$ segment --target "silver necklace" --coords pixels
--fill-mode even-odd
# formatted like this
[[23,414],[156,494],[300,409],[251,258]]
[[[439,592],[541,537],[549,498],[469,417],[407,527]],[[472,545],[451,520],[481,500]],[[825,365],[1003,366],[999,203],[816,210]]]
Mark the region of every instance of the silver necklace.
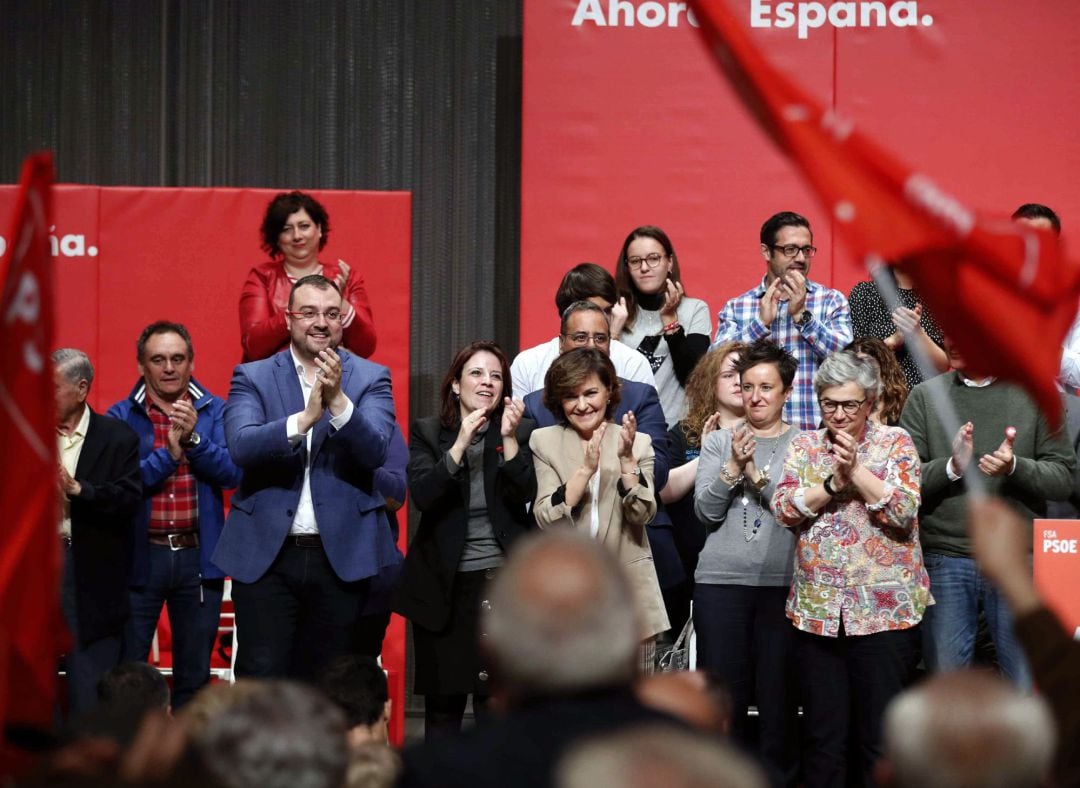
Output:
[[[742,529],[744,541],[748,543],[755,538],[762,524],[763,513],[762,500],[762,493],[768,482],[768,474],[780,442],[780,438],[786,431],[785,427],[776,435],[774,445],[765,464],[761,469],[761,475],[757,482],[747,484],[748,480],[744,476],[742,502]],[[751,485],[754,489],[756,512],[752,529],[748,533],[747,510],[749,502],[748,489]]]

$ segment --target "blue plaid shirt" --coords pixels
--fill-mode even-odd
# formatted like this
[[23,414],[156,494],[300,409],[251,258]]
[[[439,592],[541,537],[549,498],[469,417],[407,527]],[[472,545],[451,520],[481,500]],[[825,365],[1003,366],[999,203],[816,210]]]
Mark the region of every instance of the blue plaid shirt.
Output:
[[805,307],[812,317],[805,325],[797,326],[790,317],[786,300],[779,303],[776,318],[768,327],[759,319],[760,301],[766,290],[765,277],[757,287],[728,301],[718,316],[718,327],[713,347],[731,341],[752,342],[762,337],[770,337],[794,356],[798,363],[792,394],[785,405],[784,420],[800,429],[807,430],[817,429],[821,417],[813,386],[813,376],[821,361],[828,355],[845,347],[853,338],[850,310],[845,295],[808,280]]

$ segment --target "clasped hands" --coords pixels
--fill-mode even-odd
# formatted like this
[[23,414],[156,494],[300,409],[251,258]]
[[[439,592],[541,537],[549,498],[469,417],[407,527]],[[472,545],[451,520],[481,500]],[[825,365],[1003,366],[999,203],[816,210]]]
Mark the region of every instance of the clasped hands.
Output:
[[[989,477],[1006,475],[1012,472],[1015,460],[1013,445],[1015,438],[1015,430],[1009,427],[1002,442],[996,450],[979,458],[977,465],[980,472]],[[953,439],[951,460],[953,473],[962,477],[973,458],[973,424],[969,421],[960,427]]]
[[301,433],[306,433],[322,417],[324,410],[328,408],[333,416],[343,412],[347,406],[348,400],[341,388],[342,361],[334,349],[328,348],[321,351],[314,360],[317,367],[316,378],[305,408],[301,413],[298,420],[298,427]]
[[804,310],[807,292],[806,285],[806,277],[799,270],[787,270],[782,277],[776,277],[767,287],[765,293],[760,302],[759,311],[759,318],[763,324],[770,325],[776,318],[779,302],[787,300],[788,304],[788,315],[793,320],[798,319]]

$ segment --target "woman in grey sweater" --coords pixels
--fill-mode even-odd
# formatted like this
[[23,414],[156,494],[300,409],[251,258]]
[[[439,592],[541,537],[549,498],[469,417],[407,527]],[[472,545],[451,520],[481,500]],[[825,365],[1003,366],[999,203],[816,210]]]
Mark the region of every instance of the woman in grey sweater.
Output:
[[755,704],[759,712],[759,753],[773,785],[795,785],[798,763],[795,727],[797,707],[793,690],[792,660],[794,633],[783,610],[792,579],[795,533],[777,525],[769,508],[774,488],[781,475],[788,446],[798,430],[782,421],[783,407],[790,393],[797,363],[790,354],[765,338],[744,351],[738,362],[746,420],[734,428],[712,431],[703,442],[695,485],[695,513],[710,530],[695,571],[694,623],[698,638],[698,666],[718,673],[729,685],[733,700],[733,736],[746,745],[747,709]]

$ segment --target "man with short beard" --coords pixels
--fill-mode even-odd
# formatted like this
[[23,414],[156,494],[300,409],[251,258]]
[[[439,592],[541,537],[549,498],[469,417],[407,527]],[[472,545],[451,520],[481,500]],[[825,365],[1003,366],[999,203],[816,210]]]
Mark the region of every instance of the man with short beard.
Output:
[[244,474],[212,561],[232,577],[239,646],[236,669],[239,676],[312,678],[327,663],[347,651],[351,635],[368,595],[372,577],[398,560],[383,498],[374,485],[374,472],[385,463],[395,424],[389,370],[338,348],[342,335],[342,299],[336,284],[319,274],[299,278],[291,291],[287,315],[291,346],[270,358],[236,367],[225,412],[226,439],[230,454]]

